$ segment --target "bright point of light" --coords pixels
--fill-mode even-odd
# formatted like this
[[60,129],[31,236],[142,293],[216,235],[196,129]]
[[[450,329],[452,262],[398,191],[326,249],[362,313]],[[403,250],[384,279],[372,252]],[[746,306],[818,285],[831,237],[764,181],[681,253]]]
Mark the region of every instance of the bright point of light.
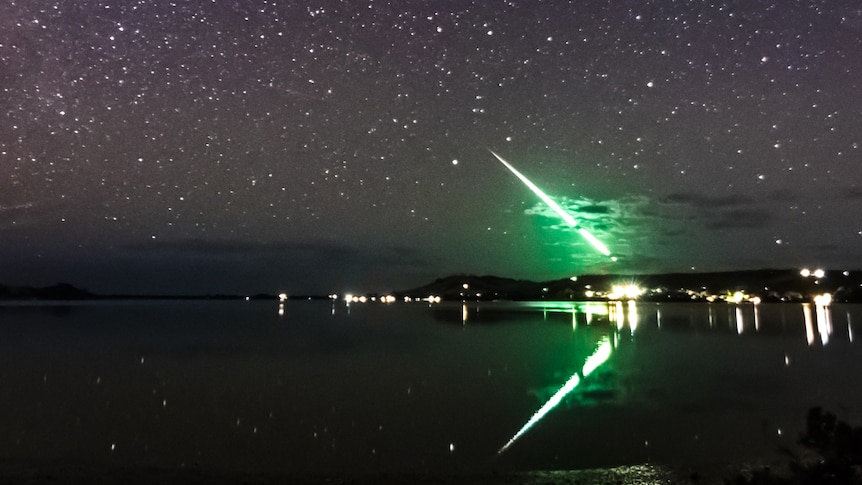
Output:
[[457,159],[453,159],[451,163],[453,164],[451,165],[458,165],[459,161]]
[[608,248],[584,228],[579,228],[576,220],[558,204],[554,201],[520,172],[493,151],[488,150],[495,157],[518,178],[551,209],[556,213],[572,228],[578,228],[579,234],[589,242],[600,252],[606,256],[610,256],[611,254]]
[[644,293],[644,289],[634,284],[628,284],[626,285],[617,285],[613,286],[611,292],[607,295],[610,300],[618,300],[622,299],[631,300],[635,299]]
[[[580,384],[581,378],[577,372],[572,375],[554,395],[537,411],[533,415],[527,422],[497,453],[502,453],[508,449],[511,445],[544,417],[549,412],[561,402],[565,396],[575,389]],[[586,361],[581,372],[584,377],[586,377],[602,364],[607,361],[610,356],[612,348],[608,338],[604,337],[600,342],[596,350]]]
[[820,306],[829,306],[832,301],[832,295],[827,293],[824,294],[818,295],[817,294],[814,298],[815,305]]
[[825,270],[819,268],[813,271],[812,271],[807,268],[803,268],[805,269],[800,270],[800,275],[807,278],[812,276],[818,279],[825,277]]
[[738,304],[742,302],[744,298],[744,293],[740,291],[736,291],[738,292],[733,293],[729,299],[729,301],[733,303]]
[[287,300],[288,297],[286,293],[281,293],[278,295],[279,301],[283,302]]
[[354,301],[354,295],[347,293],[344,297],[344,301],[349,303],[350,302]]

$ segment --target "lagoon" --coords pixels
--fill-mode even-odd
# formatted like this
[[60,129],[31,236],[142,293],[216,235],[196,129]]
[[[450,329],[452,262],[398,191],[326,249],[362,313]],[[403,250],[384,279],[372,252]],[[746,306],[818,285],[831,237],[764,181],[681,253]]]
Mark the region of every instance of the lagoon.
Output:
[[[862,354],[857,338],[862,307],[852,305],[589,303],[526,302],[351,304],[316,301],[259,302],[192,301],[6,305],[0,308],[0,383],[6,397],[0,402],[0,460],[5,463],[173,469],[266,473],[462,473],[596,468],[648,463],[693,469],[781,460],[781,447],[795,447],[809,407],[821,406],[853,424],[862,422],[862,388],[857,384]],[[584,364],[604,345],[608,354],[588,373]],[[538,419],[533,416],[551,399],[559,402]],[[574,378],[578,383],[563,397],[557,392]],[[534,425],[518,434],[533,417]]]

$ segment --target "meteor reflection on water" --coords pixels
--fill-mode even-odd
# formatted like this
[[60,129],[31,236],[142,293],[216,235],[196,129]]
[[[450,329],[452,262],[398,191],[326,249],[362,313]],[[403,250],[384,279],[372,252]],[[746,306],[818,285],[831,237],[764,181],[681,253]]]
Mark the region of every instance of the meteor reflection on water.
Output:
[[498,454],[507,450],[511,445],[544,417],[549,412],[561,402],[565,396],[571,392],[580,384],[581,380],[591,374],[594,370],[607,361],[611,354],[612,346],[608,337],[603,337],[594,353],[587,358],[580,373],[574,373],[552,397],[537,411],[533,415],[521,429],[502,447],[498,450]]

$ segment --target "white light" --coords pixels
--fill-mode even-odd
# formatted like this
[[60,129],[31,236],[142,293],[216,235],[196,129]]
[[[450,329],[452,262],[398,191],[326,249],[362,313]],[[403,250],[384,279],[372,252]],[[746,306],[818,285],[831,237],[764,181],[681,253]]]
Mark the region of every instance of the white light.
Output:
[[824,277],[825,275],[825,271],[822,269],[818,269],[813,272],[814,277],[819,279]]
[[626,285],[615,285],[607,296],[610,300],[616,300],[625,299],[630,300],[635,299],[643,293],[643,289],[634,284],[628,284]]
[[805,268],[804,267],[801,271],[800,269],[800,275],[803,277],[808,277],[811,275],[811,271],[809,269]]

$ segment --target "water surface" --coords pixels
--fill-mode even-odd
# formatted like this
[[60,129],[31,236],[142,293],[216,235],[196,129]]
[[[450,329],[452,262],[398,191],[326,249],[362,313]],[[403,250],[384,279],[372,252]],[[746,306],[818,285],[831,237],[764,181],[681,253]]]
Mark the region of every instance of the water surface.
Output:
[[[795,445],[808,408],[818,404],[855,423],[862,422],[862,390],[855,384],[862,354],[853,337],[862,309],[854,306],[658,304],[586,304],[505,303],[357,305],[289,301],[280,308],[277,302],[119,302],[72,305],[0,306],[0,382],[5,396],[0,402],[0,460],[15,463],[80,463],[92,465],[299,473],[434,472],[459,473],[604,467],[648,463],[693,467],[777,459],[779,447]],[[500,453],[501,448],[552,398],[560,402]],[[611,350],[588,376],[584,364],[603,344]],[[574,377],[578,382],[564,398],[555,393]]]

